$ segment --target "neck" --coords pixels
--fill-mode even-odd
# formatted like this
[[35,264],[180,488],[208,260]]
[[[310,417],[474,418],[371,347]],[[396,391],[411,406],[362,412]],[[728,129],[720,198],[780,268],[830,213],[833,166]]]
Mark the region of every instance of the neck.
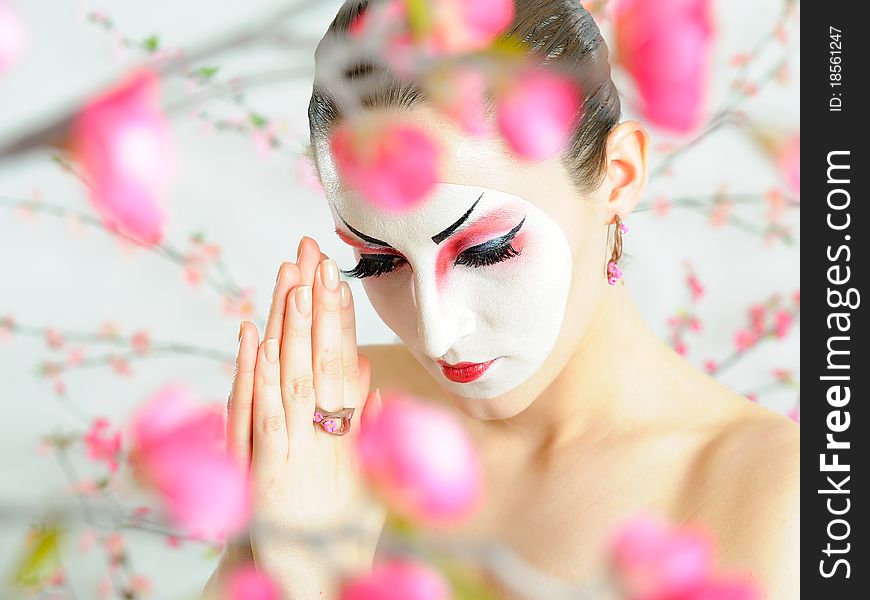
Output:
[[648,328],[624,285],[618,285],[608,289],[602,296],[592,321],[559,375],[526,410],[512,418],[488,422],[496,436],[548,453],[574,441],[595,438],[678,416],[679,408],[667,393],[658,393],[672,381],[680,365],[679,357]]

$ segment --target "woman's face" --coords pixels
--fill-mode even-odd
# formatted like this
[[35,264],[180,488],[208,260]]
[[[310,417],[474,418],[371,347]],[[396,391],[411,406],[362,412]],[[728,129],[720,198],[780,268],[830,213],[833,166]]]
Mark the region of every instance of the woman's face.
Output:
[[604,284],[606,218],[596,210],[596,199],[580,197],[558,158],[530,165],[512,156],[496,138],[469,138],[425,108],[403,116],[439,139],[443,153],[442,180],[425,199],[406,212],[386,212],[339,183],[329,186],[330,158],[321,152],[318,158],[338,236],[353,249],[355,264],[341,267],[362,277],[364,288],[377,313],[464,411],[475,418],[506,418],[526,408],[558,374],[589,322]]

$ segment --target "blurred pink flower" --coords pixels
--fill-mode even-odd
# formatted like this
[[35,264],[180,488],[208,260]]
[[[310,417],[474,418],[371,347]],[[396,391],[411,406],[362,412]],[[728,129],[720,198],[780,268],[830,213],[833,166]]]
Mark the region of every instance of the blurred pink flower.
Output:
[[355,121],[346,121],[333,132],[330,139],[330,145],[339,173],[351,189],[357,188],[363,196],[381,209],[396,212],[410,208],[424,198],[438,180],[440,158],[438,145],[425,133],[414,127],[389,119],[367,115]]
[[391,559],[375,564],[371,573],[356,577],[343,585],[340,595],[340,600],[448,600],[453,597],[448,582],[434,569],[416,560],[402,559]]
[[383,409],[361,427],[357,440],[357,453],[362,471],[374,488],[399,512],[412,519],[432,524],[443,524],[458,521],[467,517],[479,507],[482,496],[480,465],[472,442],[455,416],[441,408],[405,395],[391,394],[383,397]]
[[705,289],[698,278],[694,273],[690,273],[687,277],[686,283],[689,288],[691,296],[693,302],[697,302],[703,297]]
[[799,424],[800,422],[800,408],[801,407],[797,406],[793,408],[788,412],[788,417],[793,421]]
[[[384,6],[380,22],[375,22],[374,14],[368,10],[360,15],[349,27],[350,36],[358,38],[375,32],[390,31],[384,56],[399,73],[410,72],[415,47],[425,56],[431,57],[449,54],[472,52],[489,46],[507,28],[514,16],[514,0],[440,0],[436,2],[414,2],[412,7],[412,0],[388,0]],[[411,13],[418,17],[412,21]]]
[[145,245],[157,244],[162,237],[164,221],[163,195],[173,173],[173,157],[168,124],[160,110],[158,102],[158,76],[149,71],[141,70],[133,73],[119,85],[89,102],[76,116],[72,125],[70,145],[81,164],[91,192],[91,199],[107,226]]
[[489,46],[507,28],[514,16],[514,0],[440,0],[425,3],[432,11],[432,27],[429,33],[431,40],[430,44],[437,52],[450,53],[472,52]]
[[62,348],[65,342],[65,339],[62,333],[58,330],[54,328],[49,328],[45,330],[45,339],[46,343],[50,348],[57,349]]
[[640,109],[643,116],[656,125],[681,133],[687,133],[697,128],[703,120],[709,73],[709,58],[714,32],[710,0],[662,0],[656,3],[645,0],[615,0],[610,7],[612,21],[615,27],[617,61],[624,66],[636,83],[641,101]]
[[800,135],[799,133],[787,143],[781,151],[778,162],[783,175],[791,190],[799,197],[800,195]]
[[562,148],[573,132],[574,127],[580,117],[581,105],[581,94],[578,86],[564,76],[538,69],[532,69],[524,72],[502,84],[496,92],[497,123],[501,133],[515,153],[525,160],[543,160]]
[[278,585],[263,572],[259,571],[253,566],[243,566],[236,569],[228,576],[226,585],[221,600],[280,600],[281,594]]
[[192,537],[220,539],[240,531],[248,522],[250,507],[246,475],[235,460],[225,452],[224,433],[225,421],[222,410],[218,406],[210,407],[198,405],[179,386],[166,386],[137,411],[130,422],[131,450],[130,459],[139,480],[160,493],[172,521],[189,531]]
[[118,467],[117,460],[121,447],[121,433],[116,431],[113,435],[109,433],[109,421],[104,418],[96,418],[93,422],[90,431],[82,438],[87,448],[89,458],[94,461],[105,461],[112,473],[116,472]]
[[136,354],[147,354],[151,349],[152,344],[149,332],[146,330],[139,330],[134,333],[131,339],[131,346]]
[[427,77],[426,84],[435,106],[455,121],[467,133],[474,136],[482,135],[488,133],[490,129],[484,110],[484,104],[487,81],[485,74],[471,66],[459,66],[454,68],[444,69]]
[[749,331],[741,329],[735,335],[735,346],[738,351],[744,351],[753,346],[758,338],[758,334],[753,331]]
[[27,33],[19,17],[9,6],[6,0],[0,0],[0,75],[19,60],[27,45]]
[[715,539],[710,531],[697,525],[690,525],[674,528],[658,518],[643,516],[628,521],[613,536],[610,549],[610,562],[613,573],[621,591],[628,600],[753,600],[759,597],[753,586],[744,578],[735,576],[723,577],[715,572]]
[[778,310],[774,316],[775,324],[776,337],[783,338],[787,335],[791,328],[793,318],[790,312],[786,310]]

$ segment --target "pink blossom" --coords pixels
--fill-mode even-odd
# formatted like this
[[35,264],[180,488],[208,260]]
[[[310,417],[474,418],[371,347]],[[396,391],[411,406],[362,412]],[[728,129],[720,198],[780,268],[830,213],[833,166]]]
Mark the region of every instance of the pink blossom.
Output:
[[391,559],[375,564],[371,573],[356,577],[343,585],[340,595],[340,600],[448,600],[453,597],[448,583],[437,571],[418,561],[407,559]]
[[276,583],[263,572],[259,571],[253,566],[241,566],[228,575],[224,596],[225,600],[280,600],[281,596],[280,590]]
[[615,0],[609,10],[615,27],[617,61],[623,65],[636,83],[641,101],[641,112],[650,121],[662,127],[682,133],[687,133],[697,128],[703,119],[709,72],[709,59],[714,31],[711,12],[710,0],[662,0],[656,3],[645,0]]
[[125,552],[126,542],[124,536],[118,532],[112,532],[106,536],[103,542],[106,551],[112,559],[114,561],[119,560]]
[[0,75],[19,60],[27,45],[27,33],[21,21],[17,15],[9,6],[6,0],[0,0]]
[[71,131],[71,145],[82,166],[91,191],[91,199],[107,226],[145,245],[157,244],[162,237],[164,221],[163,196],[173,173],[169,127],[158,105],[159,81],[158,76],[146,69],[133,73],[119,85],[89,102],[76,116]]
[[429,2],[424,4],[432,9],[431,45],[435,50],[445,53],[469,52],[482,49],[488,46],[509,26],[514,15],[514,0],[441,0],[437,2]]
[[409,9],[410,0],[388,0],[377,24],[369,9],[355,19],[349,28],[350,35],[357,38],[385,31],[389,32],[384,55],[400,73],[406,73],[410,70],[414,46],[425,56],[432,57],[443,55],[476,51],[488,47],[508,27],[514,17],[514,0],[441,0],[437,2],[417,3],[414,8],[423,18],[411,24]]
[[406,395],[393,394],[383,397],[383,409],[361,428],[357,440],[357,453],[362,471],[374,488],[399,512],[412,519],[438,524],[453,522],[466,518],[477,509],[482,498],[482,487],[479,461],[473,444],[455,416],[441,408]]
[[749,307],[749,316],[753,331],[759,333],[763,331],[765,327],[765,321],[767,313],[767,308],[763,305],[759,304],[755,304]]
[[150,334],[145,330],[139,330],[133,334],[131,341],[131,345],[134,351],[138,354],[144,354],[150,351],[151,347],[151,343]]
[[800,422],[800,408],[801,407],[797,406],[793,408],[788,412],[788,417],[793,421],[799,424]]
[[438,180],[440,161],[440,153],[437,145],[427,134],[415,127],[388,119],[368,116],[354,121],[346,121],[335,130],[330,139],[330,145],[340,175],[351,188],[357,188],[363,196],[381,209],[396,212],[408,209],[424,199]]
[[714,571],[716,550],[714,537],[709,529],[692,524],[673,529],[657,517],[643,516],[629,521],[616,532],[611,541],[610,560],[612,571],[624,596],[629,600],[755,600],[760,596],[747,579],[735,576],[722,576]]
[[117,432],[113,434],[108,434],[109,424],[108,419],[102,418],[96,418],[93,422],[91,429],[82,439],[87,447],[89,458],[94,461],[104,461],[108,464],[109,468],[112,473],[116,472],[118,467],[117,459],[121,446],[121,433]]
[[239,531],[245,526],[250,514],[249,494],[246,475],[235,460],[225,452],[224,434],[225,420],[221,407],[206,407],[195,404],[180,386],[166,386],[137,411],[130,424],[133,446],[130,459],[138,479],[160,493],[172,521],[190,531],[192,537],[221,538]]
[[659,215],[662,216],[666,215],[669,211],[671,204],[669,200],[665,197],[659,196],[653,200],[654,211]]
[[68,351],[66,361],[67,365],[73,367],[78,365],[84,360],[85,354],[84,348],[80,346],[72,348]]
[[502,85],[496,92],[496,118],[500,132],[514,152],[521,158],[532,161],[545,159],[564,147],[572,134],[581,112],[581,94],[578,86],[564,76],[538,69],[531,69],[523,72]]
[[699,301],[702,297],[704,293],[704,288],[697,276],[693,274],[687,275],[687,284],[690,290],[691,295],[693,302]]
[[707,359],[704,364],[705,371],[709,373],[713,373],[717,370],[718,366],[715,360],[711,359]]
[[153,584],[151,580],[148,576],[140,574],[134,574],[130,579],[129,583],[131,590],[138,596],[147,596],[151,594],[153,590]]
[[775,223],[779,221],[785,209],[786,204],[784,196],[781,190],[776,188],[773,188],[764,193],[764,199],[768,209],[767,217],[770,222]]
[[50,348],[57,349],[61,348],[65,342],[65,338],[61,332],[54,328],[48,328],[45,332],[45,339],[46,343]]
[[459,124],[462,129],[470,135],[479,136],[487,133],[491,130],[485,114],[484,104],[487,81],[485,74],[472,66],[459,66],[454,68],[444,69],[429,76],[426,81],[428,89],[435,106]]
[[798,196],[800,196],[800,133],[790,140],[781,151],[778,162],[783,175],[791,190]]
[[712,541],[707,533],[700,530],[671,531],[664,522],[650,517],[641,517],[628,522],[617,531],[611,545],[611,563],[621,587],[629,598],[654,598],[666,591],[676,596],[695,587],[710,575],[713,550]]
[[685,356],[687,352],[687,348],[685,344],[681,340],[674,345],[674,350],[677,354],[681,356]]
[[735,345],[738,351],[744,351],[754,345],[758,338],[757,332],[740,329],[735,335]]
[[775,329],[777,337],[784,338],[790,330],[793,319],[792,315],[786,310],[780,310],[776,312],[774,319],[775,321]]

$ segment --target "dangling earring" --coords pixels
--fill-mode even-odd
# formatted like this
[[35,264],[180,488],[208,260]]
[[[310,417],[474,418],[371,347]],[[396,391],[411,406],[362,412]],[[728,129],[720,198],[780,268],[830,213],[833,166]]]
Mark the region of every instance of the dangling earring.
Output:
[[613,250],[610,261],[607,264],[607,280],[610,285],[615,285],[621,279],[623,274],[618,264],[622,254],[622,236],[628,232],[629,228],[623,223],[617,214],[615,221],[616,226],[614,235],[615,237]]

